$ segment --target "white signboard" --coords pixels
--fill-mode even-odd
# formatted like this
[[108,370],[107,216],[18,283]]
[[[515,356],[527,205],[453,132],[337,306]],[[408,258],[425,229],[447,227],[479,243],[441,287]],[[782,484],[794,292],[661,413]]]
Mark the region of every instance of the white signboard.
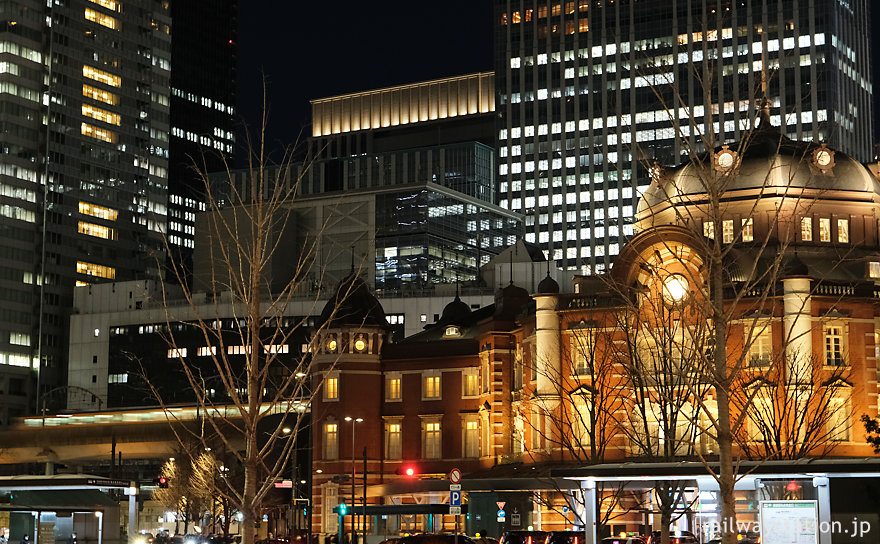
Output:
[[760,514],[761,544],[818,544],[819,540],[818,508],[817,501],[801,500],[793,500],[789,501],[760,501]]

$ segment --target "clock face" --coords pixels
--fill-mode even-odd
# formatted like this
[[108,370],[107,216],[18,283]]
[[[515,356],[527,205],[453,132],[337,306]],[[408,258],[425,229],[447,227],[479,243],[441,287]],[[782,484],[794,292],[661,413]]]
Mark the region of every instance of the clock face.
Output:
[[327,343],[327,347],[328,351],[332,352],[336,351],[337,347],[337,343],[336,339],[330,339]]
[[356,350],[360,352],[364,351],[366,347],[366,343],[364,339],[362,338],[357,338],[354,345]]
[[734,158],[733,153],[729,151],[726,151],[719,154],[717,161],[719,166],[726,169],[731,167],[734,162]]
[[824,149],[817,151],[815,160],[817,164],[821,167],[825,167],[831,164],[832,158],[830,151]]
[[682,302],[688,295],[688,290],[689,286],[687,278],[680,274],[672,274],[663,279],[662,293],[664,300],[670,304],[674,304]]

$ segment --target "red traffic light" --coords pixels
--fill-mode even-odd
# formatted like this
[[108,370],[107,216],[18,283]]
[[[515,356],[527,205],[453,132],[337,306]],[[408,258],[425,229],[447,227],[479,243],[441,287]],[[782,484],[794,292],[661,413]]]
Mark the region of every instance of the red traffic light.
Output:
[[158,480],[158,484],[160,488],[168,488],[168,481],[166,477],[160,477]]

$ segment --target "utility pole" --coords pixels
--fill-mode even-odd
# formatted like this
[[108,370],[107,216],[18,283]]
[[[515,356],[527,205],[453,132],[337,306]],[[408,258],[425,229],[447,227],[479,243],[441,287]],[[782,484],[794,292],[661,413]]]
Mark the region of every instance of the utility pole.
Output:
[[366,511],[367,499],[367,451],[365,446],[363,452],[363,470],[362,475],[363,479],[362,514],[363,518],[362,520],[363,540],[361,544],[366,544],[367,526],[367,515]]

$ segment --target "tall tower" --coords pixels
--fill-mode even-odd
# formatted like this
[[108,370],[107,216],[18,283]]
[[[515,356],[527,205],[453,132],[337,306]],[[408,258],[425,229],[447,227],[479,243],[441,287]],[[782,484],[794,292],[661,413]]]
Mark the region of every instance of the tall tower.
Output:
[[[167,0],[71,0],[63,3],[15,0],[5,4],[0,29],[5,68],[0,76],[5,93],[0,94],[0,119],[5,127],[0,148],[0,227],[3,231],[1,276],[3,304],[0,313],[0,383],[0,422],[43,405],[49,408],[64,401],[65,395],[48,395],[66,376],[66,314],[71,306],[74,285],[158,276],[157,257],[163,254],[162,232],[165,226],[167,198],[168,120],[171,22]],[[108,331],[94,330],[96,337]]]
[[172,1],[171,11],[174,28],[171,56],[172,61],[170,106],[171,126],[169,145],[169,170],[168,237],[173,259],[187,268],[191,267],[196,212],[204,210],[203,174],[223,171],[233,156],[235,124],[237,31],[237,0],[215,0],[210,2]]
[[699,133],[718,135],[717,145],[739,139],[750,126],[762,95],[761,74],[765,72],[773,124],[789,136],[804,140],[821,140],[865,162],[871,158],[871,78],[869,56],[870,22],[868,1],[806,0],[654,0],[609,2],[602,0],[496,0],[496,108],[499,120],[498,145],[499,201],[502,207],[525,215],[526,240],[540,244],[560,266],[588,273],[605,271],[632,230],[634,205],[649,181],[647,167],[654,162],[679,165],[685,152],[680,133],[700,149]]
[[334,295],[327,303],[319,320],[321,328],[314,344],[311,381],[316,391],[311,406],[312,426],[312,469],[317,472],[313,478],[312,515],[316,517],[313,521],[327,532],[335,532],[337,521],[332,509],[342,502],[351,506],[363,504],[364,479],[369,474],[381,475],[384,420],[382,416],[383,388],[381,353],[389,328],[381,304],[356,270],[339,283]]

